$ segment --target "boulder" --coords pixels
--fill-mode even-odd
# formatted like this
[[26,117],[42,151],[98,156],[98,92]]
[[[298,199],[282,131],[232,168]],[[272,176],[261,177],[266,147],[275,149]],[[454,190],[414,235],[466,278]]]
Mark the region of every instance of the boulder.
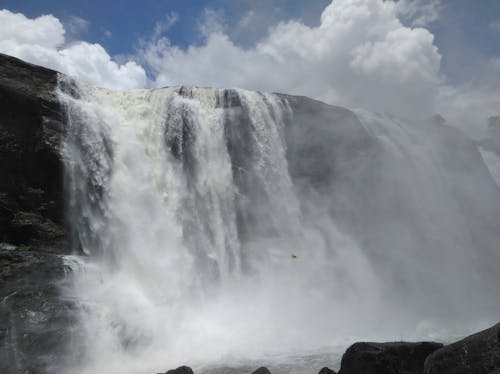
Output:
[[354,344],[348,348],[342,358],[341,367],[339,374],[421,374],[424,366],[425,359],[430,354],[443,346],[442,344],[431,342],[420,342],[416,343],[400,342],[379,343],[362,342]]
[[500,323],[492,327],[470,336],[464,339],[444,347],[436,351],[429,356],[425,362],[424,374],[479,374],[500,373]]
[[192,369],[190,367],[186,366],[181,366],[175,369],[169,370],[164,374],[194,374]]
[[261,367],[256,370],[251,373],[253,374],[271,374],[271,372],[265,367]]
[[325,367],[321,369],[318,374],[335,374],[337,373],[333,370],[327,367]]

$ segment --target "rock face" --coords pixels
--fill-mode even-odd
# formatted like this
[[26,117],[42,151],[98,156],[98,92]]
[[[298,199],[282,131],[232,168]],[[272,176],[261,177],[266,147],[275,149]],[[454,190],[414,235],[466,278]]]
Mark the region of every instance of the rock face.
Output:
[[426,359],[430,354],[443,346],[442,344],[430,342],[409,343],[403,342],[379,343],[369,343],[362,342],[351,345],[342,357],[340,374],[421,374],[424,367],[424,363]]
[[55,92],[57,81],[57,72],[28,64],[11,57],[0,55],[0,102],[2,109],[0,116],[0,168],[2,175],[0,182],[0,220],[1,224],[0,241],[10,243],[42,246],[47,249],[46,243],[50,243],[52,253],[66,250],[64,245],[53,247],[54,239],[65,237],[61,225],[64,213],[63,184],[63,170],[59,150],[60,142],[63,126],[59,105]]
[[[481,274],[481,280],[473,291],[498,280],[498,243],[500,239],[500,192],[492,180],[475,145],[453,129],[441,124],[428,126],[410,142],[395,142],[395,147],[388,147],[383,131],[391,133],[392,128],[384,128],[378,133],[373,133],[376,123],[365,124],[351,111],[302,97],[279,95],[287,100],[294,113],[284,131],[289,172],[294,185],[307,200],[316,202],[369,251],[369,256],[379,264],[380,273],[385,274],[383,264],[394,265],[386,260],[404,248],[409,253],[416,250],[425,263],[416,263],[409,269],[426,269],[431,275],[441,271],[445,259],[437,256],[441,247],[455,251],[455,244],[464,242],[463,250],[474,249],[474,261],[468,261],[466,266],[474,266],[469,272],[458,273],[462,284],[467,284],[463,279],[478,283],[475,274]],[[70,247],[65,215],[64,171],[60,147],[65,128],[60,106],[56,96],[57,72],[0,54],[0,209],[0,373],[46,373],[63,360],[68,334],[75,322],[72,301],[64,299],[59,286],[67,270],[61,255],[69,253]],[[421,373],[425,357],[440,346],[434,343],[358,343],[348,350],[342,362],[342,373]],[[440,350],[428,359],[425,368],[428,373],[463,372],[482,373],[498,369],[498,326]],[[421,311],[442,301],[444,315],[457,310],[451,300],[462,300],[464,292],[471,295],[471,309],[461,311],[470,316],[486,307],[497,308],[496,300],[485,306],[473,300],[476,293],[459,289],[457,294],[450,297],[438,289],[439,284],[422,272],[413,276],[419,283],[404,285],[401,279],[390,279],[398,288],[389,292],[401,292],[407,299],[411,290],[417,298],[421,289],[434,290],[435,299],[430,298]],[[425,184],[427,173],[420,173],[404,145],[414,141],[431,144],[437,164],[444,172],[436,177],[436,184]],[[244,168],[248,140],[243,129],[236,140],[227,134],[232,165]],[[428,235],[428,216],[434,216],[432,232],[448,232],[451,226],[467,236],[457,235],[457,242],[444,240],[441,235]],[[464,222],[449,222],[449,216],[438,209],[441,198],[447,198]],[[229,96],[222,105],[238,116],[237,96]],[[189,157],[189,151],[179,154],[178,145],[170,144],[174,157]],[[448,367],[455,368],[456,362],[464,363],[465,370],[446,371]],[[242,188],[253,184],[235,176],[236,182]],[[192,369],[181,367],[169,373],[192,373]],[[244,127],[246,114],[242,112],[239,123]],[[397,172],[381,175],[382,165],[387,170]],[[261,368],[253,373],[268,374],[269,370]],[[423,189],[425,196],[412,193]],[[412,188],[417,181],[424,187]],[[441,195],[434,195],[438,189],[444,191]],[[422,202],[421,197],[433,197]],[[243,228],[238,234],[245,235]]]
[[487,374],[500,373],[500,324],[496,324],[495,326],[470,336],[464,339],[438,350],[429,356],[425,362],[424,374]]
[[60,254],[68,252],[69,247],[64,222],[64,204],[62,163],[59,154],[60,137],[63,127],[59,105],[55,94],[57,72],[25,63],[9,56],[0,55],[0,158],[0,373],[44,373],[57,361],[65,329],[71,321],[67,312],[72,306],[61,299],[57,285],[66,271]]

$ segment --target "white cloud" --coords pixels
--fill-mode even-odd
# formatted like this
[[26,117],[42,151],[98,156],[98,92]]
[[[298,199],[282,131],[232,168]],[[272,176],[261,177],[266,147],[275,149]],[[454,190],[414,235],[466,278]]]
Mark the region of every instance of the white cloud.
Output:
[[[318,26],[310,27],[297,20],[278,23],[257,43],[247,48],[235,44],[228,35],[220,12],[206,10],[200,30],[201,42],[184,48],[171,44],[165,34],[179,19],[173,12],[156,24],[149,41],[142,41],[137,56],[111,56],[101,45],[78,41],[68,44],[65,27],[55,16],[47,15],[32,19],[4,10],[0,12],[0,51],[66,73],[102,86],[117,88],[174,85],[178,84],[223,87],[234,87],[304,95],[352,108],[360,107],[377,111],[388,111],[399,115],[425,117],[438,111],[448,119],[448,123],[456,124],[470,134],[478,133],[474,128],[484,124],[483,118],[496,114],[500,98],[497,80],[488,79],[485,87],[444,85],[445,80],[440,71],[440,56],[432,34],[425,28],[408,26],[400,20],[403,16],[413,20],[410,24],[425,24],[438,17],[439,0],[398,1],[378,0],[336,0],[324,9]],[[258,21],[250,11],[241,21],[248,29]],[[499,57],[490,59],[487,68],[494,72],[500,69]],[[133,60],[141,61],[152,73],[153,81],[148,81],[143,67]],[[79,22],[81,26],[89,26],[84,22]]]
[[441,0],[399,0],[396,5],[398,13],[401,17],[409,21],[412,26],[426,26],[438,20],[441,7]]
[[[21,14],[13,13],[7,10],[0,10],[0,52],[14,56],[30,62],[51,68],[101,86],[113,88],[128,88],[145,86],[147,81],[144,69],[136,63],[130,61],[120,65],[114,61],[102,46],[81,41],[74,42],[69,45],[64,44],[66,31],[61,22],[55,17],[51,15],[44,15],[34,19],[30,19]],[[82,27],[86,27],[85,20],[73,18],[73,25],[82,31]]]
[[89,22],[86,20],[82,18],[75,16],[71,16],[67,22],[65,23],[64,27],[67,32],[74,36],[77,36],[88,31],[89,26]]
[[450,124],[458,127],[471,138],[480,139],[486,135],[487,125],[487,119],[492,116],[500,114],[500,92],[498,88],[490,87],[480,87],[468,86],[458,87],[444,86],[440,88],[440,93],[437,99],[440,110]]
[[494,31],[495,32],[500,32],[500,19],[490,23],[489,26],[490,30]]
[[106,29],[106,30],[103,31],[103,34],[106,39],[111,39],[113,35],[112,32]]
[[224,29],[224,18],[221,12],[209,8],[205,8],[203,13],[203,17],[199,23],[198,27],[203,37],[208,37],[212,34],[217,33],[222,33]]
[[155,24],[153,34],[151,38],[155,40],[159,38],[169,30],[178,22],[179,18],[178,14],[174,12],[172,12],[168,14],[161,20],[156,22]]
[[256,14],[255,11],[251,10],[249,10],[243,15],[238,23],[238,27],[244,28],[249,26],[254,22],[256,18]]
[[64,43],[64,37],[65,31],[60,21],[52,15],[43,15],[34,20],[28,19],[24,15],[12,13],[7,10],[0,10],[0,41],[2,46],[9,44],[13,44],[36,45],[43,48],[54,49],[60,46]]
[[425,29],[406,27],[399,21],[396,4],[390,1],[374,0],[336,0],[322,12],[320,26],[310,27],[298,21],[280,23],[270,30],[269,34],[252,48],[244,49],[234,44],[227,35],[212,25],[204,44],[183,49],[173,46],[165,39],[153,41],[144,47],[141,53],[143,58],[156,74],[156,85],[191,84],[224,87],[237,87],[301,94],[321,99],[333,103],[355,107],[359,106],[378,111],[390,111],[405,115],[426,115],[433,112],[433,99],[436,95],[439,76],[440,56],[433,42],[433,35]]

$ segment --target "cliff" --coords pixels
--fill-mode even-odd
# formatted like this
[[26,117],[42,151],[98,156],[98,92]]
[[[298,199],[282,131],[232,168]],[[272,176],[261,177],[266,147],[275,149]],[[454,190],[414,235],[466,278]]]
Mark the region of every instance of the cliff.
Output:
[[[389,116],[369,115],[325,104],[308,98],[277,94],[289,104],[292,114],[287,120],[284,133],[288,171],[294,188],[300,196],[305,222],[317,222],[320,213],[332,219],[350,236],[356,238],[385,287],[385,295],[398,295],[395,300],[415,300],[399,307],[402,316],[407,312],[418,315],[437,310],[445,320],[451,313],[456,321],[498,309],[498,298],[484,298],[483,289],[495,295],[499,261],[498,244],[500,240],[500,192],[484,164],[475,144],[454,129],[443,124],[426,122],[412,128]],[[56,94],[59,73],[0,54],[0,219],[0,372],[44,373],[63,361],[65,349],[79,350],[70,344],[79,338],[72,335],[77,313],[73,302],[64,295],[65,274],[69,271],[63,258],[74,250],[67,225],[64,161],[61,155],[61,144],[66,131],[64,115]],[[240,125],[236,132],[225,128],[226,142],[236,185],[241,193],[251,200],[259,201],[259,185],[241,171],[250,160],[251,133],[244,126],[250,121],[237,99],[230,95],[219,105],[231,109],[232,121]],[[183,138],[166,139],[173,157],[185,157],[186,174],[193,172],[188,121],[181,121]],[[245,240],[246,230],[258,220],[257,207],[246,206],[246,222],[238,222],[238,234]],[[336,255],[328,230],[320,232],[327,246],[331,244],[332,256]],[[461,308],[465,292],[469,298],[468,307]]]
[[52,362],[62,341],[61,337],[65,333],[68,314],[64,312],[69,306],[61,297],[58,284],[65,272],[61,255],[70,252],[64,222],[63,168],[59,150],[63,125],[61,113],[55,91],[57,83],[57,72],[29,64],[12,57],[0,54],[0,151],[0,373],[24,372],[29,373],[42,373],[48,362]]

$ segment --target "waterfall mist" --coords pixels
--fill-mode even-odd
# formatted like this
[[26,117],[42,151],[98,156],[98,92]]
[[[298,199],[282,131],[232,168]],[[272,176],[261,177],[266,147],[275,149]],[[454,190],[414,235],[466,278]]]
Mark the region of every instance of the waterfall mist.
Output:
[[185,363],[201,369],[222,363],[273,360],[311,352],[338,352],[356,339],[443,338],[492,322],[499,310],[497,283],[500,194],[477,149],[455,130],[435,123],[412,124],[392,117],[328,106],[308,99],[240,90],[176,87],[151,90],[112,91],[93,87],[61,77],[59,95],[67,120],[67,133],[63,148],[67,176],[68,210],[75,254],[66,259],[74,271],[65,293],[79,302],[80,314],[67,364],[73,373],[150,373]]

